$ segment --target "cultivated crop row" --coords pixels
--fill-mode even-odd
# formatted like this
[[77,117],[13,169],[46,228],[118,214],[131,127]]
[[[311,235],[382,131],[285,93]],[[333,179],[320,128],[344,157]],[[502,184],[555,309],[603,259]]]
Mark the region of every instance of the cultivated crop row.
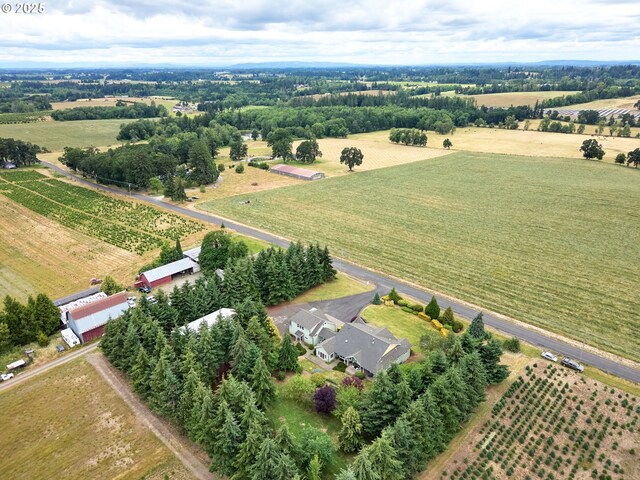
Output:
[[[149,207],[138,205],[131,207],[129,203],[116,200],[85,189],[54,180],[40,181],[28,180],[14,183],[0,182],[0,193],[31,210],[54,220],[72,229],[100,239],[113,245],[138,254],[160,247],[164,240],[172,240],[177,235],[181,236],[203,229],[201,225],[170,214],[166,214]],[[152,221],[163,222],[170,227],[155,231],[148,227]],[[140,214],[142,219],[138,225],[134,219],[126,216]],[[134,213],[123,214],[123,210]],[[27,172],[20,172],[22,176]]]
[[591,390],[585,380],[552,365],[543,368],[527,367],[525,377],[520,376],[492,409],[491,416],[481,428],[472,452],[473,460],[467,457],[452,471],[447,469],[442,472],[442,478],[459,479],[480,479],[515,478],[528,480],[583,479],[591,478],[601,480],[639,478],[634,446],[638,443],[637,425],[640,408],[636,399],[597,383]]

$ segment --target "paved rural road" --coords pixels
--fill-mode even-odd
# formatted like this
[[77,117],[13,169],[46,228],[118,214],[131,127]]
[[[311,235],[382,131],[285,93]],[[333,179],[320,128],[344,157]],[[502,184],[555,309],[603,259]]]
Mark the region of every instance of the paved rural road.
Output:
[[95,367],[98,372],[111,387],[127,404],[138,418],[162,441],[191,472],[195,478],[202,480],[210,480],[218,478],[208,471],[208,467],[194,454],[193,450],[198,448],[182,435],[175,434],[165,421],[153,414],[149,409],[132,391],[128,384],[124,382],[116,370],[112,367],[100,352],[89,356],[86,360]]
[[78,358],[94,351],[98,346],[98,342],[85,347],[77,348],[77,349],[61,357],[39,367],[26,371],[15,376],[13,379],[0,383],[0,391],[2,391],[18,385],[31,378],[47,371],[57,366]]
[[[581,348],[561,340],[502,318],[491,312],[483,310],[485,324],[509,336],[515,336],[526,342],[556,353],[574,358],[581,362],[630,381],[640,383],[640,369],[620,363],[615,360]],[[224,222],[225,226],[242,234],[269,242],[286,248],[290,242],[280,237],[216,216],[166,203],[158,199],[135,193],[128,195],[120,190],[80,178],[55,165],[43,161],[42,163],[59,173],[87,186],[120,195],[128,196],[208,223],[219,225]],[[380,293],[386,293],[393,288],[424,303],[428,303],[431,298],[431,294],[400,281],[352,264],[336,259],[333,264],[337,269],[358,278],[376,285]],[[438,303],[443,308],[451,307],[455,314],[470,319],[479,311],[462,302],[437,296]],[[361,302],[361,297],[345,299],[337,308],[346,312],[359,311],[367,302]]]

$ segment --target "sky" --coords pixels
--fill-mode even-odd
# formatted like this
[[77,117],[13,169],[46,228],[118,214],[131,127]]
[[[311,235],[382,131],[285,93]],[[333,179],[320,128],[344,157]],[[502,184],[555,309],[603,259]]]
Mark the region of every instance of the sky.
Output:
[[56,0],[44,2],[44,13],[15,13],[17,2],[0,0],[0,66],[39,65],[131,65],[170,64],[190,66],[216,66],[258,62],[293,61],[399,65],[418,65],[460,63],[531,62],[550,60],[580,60],[617,61],[640,60],[640,0],[343,0],[221,0],[199,1],[165,0]]

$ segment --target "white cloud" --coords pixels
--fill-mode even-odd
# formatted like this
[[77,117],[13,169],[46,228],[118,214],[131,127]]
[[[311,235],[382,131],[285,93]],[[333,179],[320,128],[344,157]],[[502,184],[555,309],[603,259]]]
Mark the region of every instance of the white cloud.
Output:
[[59,1],[47,2],[45,14],[19,15],[14,13],[0,14],[0,62],[7,64],[24,61],[67,63],[131,63],[227,64],[238,62],[275,60],[342,61],[359,63],[412,64],[504,61],[532,61],[555,59],[632,60],[640,51],[640,38],[637,31],[640,15],[640,2],[616,1],[540,0],[536,1],[493,0],[489,2],[454,0],[447,2],[428,0],[358,0],[347,2],[336,0],[270,0],[188,2],[181,0],[144,0],[136,2],[121,0],[94,0],[93,2]]

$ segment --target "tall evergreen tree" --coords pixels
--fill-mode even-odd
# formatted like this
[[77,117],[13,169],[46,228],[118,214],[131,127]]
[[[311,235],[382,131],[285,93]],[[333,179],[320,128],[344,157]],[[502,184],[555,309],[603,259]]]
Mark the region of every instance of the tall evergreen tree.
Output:
[[212,183],[216,181],[219,175],[218,171],[215,164],[209,147],[204,140],[199,140],[194,142],[190,149],[188,154],[190,163],[193,169],[191,173],[191,177],[194,182],[202,185]]
[[220,404],[219,414],[224,416],[221,428],[216,432],[215,441],[216,447],[213,453],[210,471],[216,471],[225,475],[229,476],[233,474],[235,470],[235,461],[239,450],[241,435],[240,428],[233,414],[224,401]]
[[50,336],[57,332],[60,326],[60,311],[52,302],[47,295],[41,293],[36,296],[34,306],[33,317],[39,331],[42,331],[45,335]]
[[252,375],[257,359],[262,359],[262,353],[254,342],[249,342],[241,360],[236,366],[233,372],[238,379],[239,380],[247,382],[251,382]]
[[173,358],[170,345],[165,344],[150,379],[151,399],[151,405],[154,410],[161,414],[170,418],[174,416],[180,394],[179,386],[176,375],[173,370]]
[[306,248],[306,253],[304,266],[305,278],[305,285],[306,289],[319,285],[323,282],[324,275],[323,268],[320,262],[318,248],[312,244]]
[[480,346],[479,352],[481,359],[486,371],[486,376],[488,383],[493,384],[501,383],[509,374],[508,368],[504,365],[499,363],[502,352],[502,347],[500,342],[491,337],[486,343]]
[[422,407],[423,417],[425,424],[425,438],[426,440],[424,452],[427,460],[433,458],[445,448],[447,443],[445,436],[443,421],[443,416],[435,400],[429,388],[419,400]]
[[236,471],[231,480],[249,480],[251,477],[251,470],[260,451],[261,443],[264,437],[261,431],[260,431],[255,428],[250,428],[246,435],[244,440],[241,445],[235,460],[235,469]]
[[255,396],[251,395],[246,400],[243,412],[240,418],[240,427],[243,437],[246,436],[247,432],[252,429],[259,433],[261,437],[267,432],[271,430],[269,421],[264,413],[257,407],[256,403]]
[[339,472],[334,478],[334,480],[358,480],[353,471],[351,467],[347,467]]
[[287,334],[283,338],[278,358],[278,367],[280,370],[293,372],[297,371],[298,367],[298,353],[291,340],[291,336]]
[[382,371],[376,375],[373,384],[366,394],[363,403],[362,415],[363,431],[366,436],[370,438],[374,438],[378,436],[384,428],[392,423],[399,414],[397,407],[395,395],[396,389],[386,372]]
[[146,351],[142,346],[140,346],[131,370],[130,377],[134,388],[136,392],[146,399],[149,395],[150,391],[150,384],[149,380],[150,370],[150,361]]
[[433,351],[429,353],[427,360],[431,367],[433,374],[437,376],[444,374],[449,367],[447,359],[442,350],[438,349]]
[[255,343],[260,349],[265,360],[269,358],[269,355],[273,347],[273,340],[264,325],[259,321],[257,316],[253,315],[250,319],[247,325],[245,332],[247,339]]
[[474,408],[486,398],[486,393],[487,381],[486,370],[478,353],[474,352],[463,357],[458,364],[458,367],[466,384],[471,387],[470,398]]
[[414,461],[419,460],[421,453],[419,450],[420,445],[421,432],[411,430],[412,426],[404,415],[397,419],[395,423],[384,430],[383,435],[389,439],[390,444],[396,453],[397,459],[400,463],[404,472],[403,478],[411,478],[416,471]]
[[200,444],[207,453],[211,452],[216,448],[215,441],[215,410],[213,396],[210,389],[205,387],[201,392],[200,389],[198,398],[201,399],[199,403],[199,410],[192,410],[192,419],[196,419],[193,437],[196,442]]
[[251,480],[291,480],[294,476],[298,474],[297,468],[289,455],[281,452],[276,445],[274,440],[270,438],[265,438],[260,446],[260,450],[251,469]]
[[198,388],[202,383],[196,370],[193,366],[185,378],[181,394],[179,398],[177,409],[177,417],[183,426],[185,426],[190,422],[193,404],[196,398],[196,392]]
[[140,347],[140,342],[135,322],[130,322],[127,328],[124,339],[122,352],[121,353],[121,360],[118,364],[118,367],[122,369],[125,373],[131,373],[131,370],[135,362],[138,351]]
[[484,324],[483,319],[483,315],[480,311],[473,320],[469,329],[469,334],[473,337],[477,339],[483,339],[485,336]]
[[338,436],[338,444],[340,449],[346,453],[353,453],[358,451],[361,447],[363,443],[362,434],[362,425],[359,414],[354,408],[349,406],[341,417],[342,427]]
[[460,339],[457,335],[455,336],[451,335],[452,343],[450,347],[447,351],[446,355],[451,365],[456,365],[466,354],[462,346]]
[[372,465],[381,480],[403,480],[404,478],[401,462],[397,459],[397,455],[386,435],[383,435],[378,438],[361,452],[368,460]]
[[274,441],[281,451],[289,455],[292,459],[297,459],[301,457],[300,447],[291,433],[286,423],[283,423],[278,429],[275,436]]
[[257,281],[253,266],[253,262],[251,258],[242,258],[235,261],[228,261],[225,268],[224,288],[229,304],[233,307],[237,304],[239,304],[248,299],[255,301],[261,301],[257,287]]
[[351,466],[353,473],[354,477],[358,480],[382,480],[380,476],[377,471],[371,463],[367,455],[362,450],[359,455],[355,458]]
[[435,400],[442,415],[444,438],[445,444],[451,439],[460,428],[460,419],[464,416],[459,406],[454,399],[454,393],[446,375],[442,375],[429,387],[429,391]]
[[337,275],[337,271],[332,264],[332,259],[330,255],[329,250],[327,246],[324,247],[324,249],[320,250],[318,245],[318,250],[320,253],[320,258],[319,258],[323,273],[323,281],[326,282],[331,281],[335,279]]
[[262,357],[258,356],[255,361],[250,377],[250,384],[256,398],[256,403],[261,409],[265,409],[275,399],[276,393],[276,389],[270,374]]

